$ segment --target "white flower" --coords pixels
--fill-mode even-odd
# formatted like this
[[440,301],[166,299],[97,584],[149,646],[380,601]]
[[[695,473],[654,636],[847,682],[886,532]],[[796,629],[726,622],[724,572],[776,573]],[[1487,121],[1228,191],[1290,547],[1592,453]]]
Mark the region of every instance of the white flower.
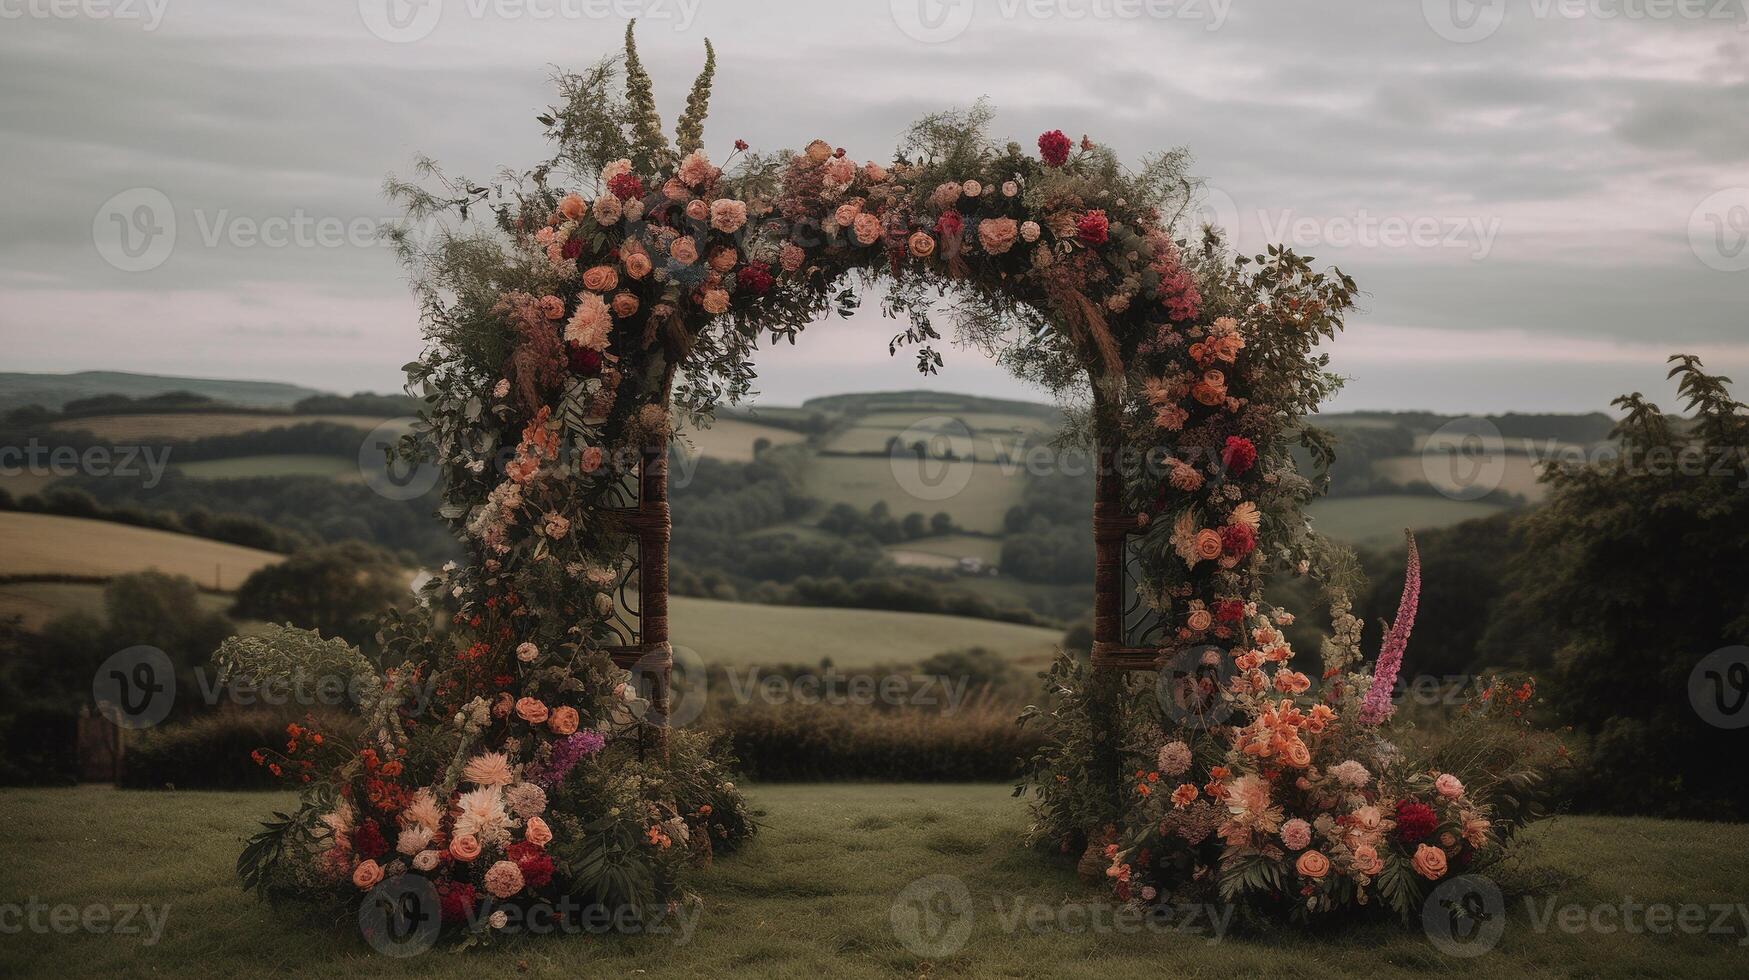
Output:
[[431,831],[422,826],[412,826],[400,831],[396,848],[399,853],[406,855],[415,855],[423,851],[430,842],[433,836]]
[[415,855],[412,860],[412,865],[416,870],[428,872],[434,870],[439,862],[439,853],[434,850],[424,850]]
[[492,913],[489,918],[489,922],[492,928],[497,929],[504,929],[508,922],[507,912],[503,910],[499,910]]

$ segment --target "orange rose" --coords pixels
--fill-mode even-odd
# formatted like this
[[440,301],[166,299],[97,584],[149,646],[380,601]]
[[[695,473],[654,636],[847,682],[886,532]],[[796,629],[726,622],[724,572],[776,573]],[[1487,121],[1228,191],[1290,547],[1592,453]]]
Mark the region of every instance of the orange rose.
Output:
[[528,817],[525,827],[524,838],[530,843],[542,847],[551,842],[554,836],[548,824],[539,816]]
[[723,289],[707,289],[702,292],[700,304],[706,312],[714,315],[726,312],[729,307],[730,301],[729,294]]
[[560,706],[553,710],[547,723],[549,728],[556,734],[562,736],[569,736],[577,731],[580,721],[579,714],[575,708],[568,706]]
[[597,265],[586,270],[583,275],[583,286],[592,292],[603,293],[610,291],[618,285],[618,273],[612,266],[604,265]]
[[652,262],[648,255],[641,251],[634,251],[628,252],[622,251],[622,264],[628,276],[634,280],[640,280],[649,274],[652,270]]
[[458,861],[469,862],[480,856],[481,846],[474,836],[465,834],[454,837],[449,846],[450,855]]
[[703,221],[707,219],[709,215],[709,206],[702,200],[696,199],[688,203],[685,210],[689,219],[696,221]]
[[680,264],[689,265],[698,260],[698,253],[696,245],[690,237],[682,237],[675,240],[670,247],[669,252],[671,258]]
[[884,229],[881,219],[875,215],[866,213],[857,215],[853,223],[854,238],[862,245],[871,245],[880,240],[884,233]]
[[861,211],[861,205],[857,202],[848,202],[837,206],[834,212],[834,221],[841,227],[848,227],[853,224],[857,216]]
[[376,861],[367,859],[359,864],[354,870],[352,878],[354,885],[363,890],[369,890],[384,879],[384,871]]
[[585,203],[581,197],[575,194],[568,194],[559,202],[559,210],[567,219],[576,220],[583,215],[585,208]]
[[1220,533],[1214,530],[1205,528],[1197,532],[1194,541],[1194,551],[1197,557],[1202,560],[1212,560],[1220,557],[1223,551],[1223,543]]
[[515,711],[518,717],[531,725],[545,722],[549,716],[549,709],[544,703],[532,697],[523,697],[515,702]]
[[936,242],[930,235],[922,231],[916,231],[909,238],[908,247],[911,254],[920,258],[927,258],[935,252]]
[[1412,858],[1412,866],[1417,873],[1430,880],[1437,880],[1446,874],[1448,867],[1447,856],[1442,849],[1425,844],[1420,844]]
[[1307,768],[1311,763],[1311,757],[1309,749],[1302,741],[1295,739],[1286,746],[1286,759],[1289,764],[1297,768]]
[[833,148],[823,140],[815,139],[806,146],[804,152],[808,160],[816,164],[822,163],[833,155]]
[[1296,870],[1301,877],[1317,880],[1325,877],[1331,868],[1329,859],[1316,850],[1309,850],[1302,853],[1297,860],[1295,866]]
[[1192,783],[1183,783],[1174,790],[1171,798],[1174,806],[1181,809],[1196,801],[1198,794],[1198,788]]
[[635,294],[628,292],[622,291],[615,294],[610,305],[615,316],[624,319],[635,315],[640,306],[639,300]]
[[1354,863],[1355,869],[1369,876],[1377,876],[1383,869],[1383,863],[1373,845],[1361,844],[1354,848]]

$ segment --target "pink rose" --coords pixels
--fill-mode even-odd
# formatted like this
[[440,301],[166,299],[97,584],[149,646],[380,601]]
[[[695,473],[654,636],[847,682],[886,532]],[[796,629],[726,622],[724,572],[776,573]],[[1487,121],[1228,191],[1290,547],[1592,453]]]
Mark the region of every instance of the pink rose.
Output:
[[1439,775],[1435,782],[1435,787],[1440,796],[1450,800],[1460,799],[1464,792],[1464,787],[1461,781],[1455,776],[1449,773]]
[[694,221],[705,221],[710,215],[711,208],[703,201],[695,199],[687,204],[685,211],[688,218]]
[[479,857],[482,849],[477,839],[471,835],[464,834],[455,836],[450,842],[449,851],[452,857],[458,861],[469,862]]
[[544,847],[551,842],[554,836],[549,826],[541,817],[535,816],[528,819],[525,826],[524,836],[527,841],[537,846]]
[[856,240],[864,246],[871,245],[880,240],[884,231],[881,220],[876,216],[865,212],[856,216],[853,226]]
[[1444,876],[1448,869],[1447,857],[1444,851],[1437,847],[1421,843],[1413,855],[1412,862],[1413,869],[1422,876],[1430,880],[1436,880]]
[[710,204],[710,219],[712,227],[720,232],[731,234],[741,229],[747,222],[747,209],[744,202],[728,199],[718,199]]
[[670,247],[669,254],[673,260],[683,265],[690,265],[698,260],[697,246],[690,237],[682,237],[675,240]]
[[977,229],[980,243],[990,255],[1000,255],[1009,251],[1018,235],[1018,223],[1012,218],[1003,217],[986,219],[980,222]]
[[384,877],[384,871],[376,861],[367,859],[359,864],[354,870],[352,880],[356,887],[362,890],[369,890],[382,881]]
[[544,723],[549,716],[549,710],[544,703],[534,697],[524,697],[517,700],[515,704],[515,710],[518,717],[531,725]]

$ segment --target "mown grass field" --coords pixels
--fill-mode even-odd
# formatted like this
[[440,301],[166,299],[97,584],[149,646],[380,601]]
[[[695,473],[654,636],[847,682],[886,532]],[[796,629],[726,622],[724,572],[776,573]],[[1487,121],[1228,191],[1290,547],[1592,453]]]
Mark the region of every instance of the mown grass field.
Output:
[[844,502],[864,512],[877,502],[885,502],[895,518],[914,512],[930,515],[946,511],[959,527],[981,533],[1002,533],[1005,511],[1020,502],[1026,483],[1024,472],[989,463],[948,463],[936,460],[905,464],[907,473],[920,476],[919,486],[944,488],[957,481],[949,467],[971,468],[963,489],[942,499],[929,499],[907,488],[895,475],[895,462],[887,457],[847,457],[817,456],[808,461],[801,474],[805,494],[827,502]]
[[684,429],[678,435],[674,442],[691,456],[702,456],[726,462],[748,462],[754,459],[754,443],[763,437],[774,447],[802,441],[805,437],[801,432],[734,418],[720,418],[707,429]]
[[[454,954],[444,947],[400,960],[373,953],[352,922],[313,922],[259,903],[239,891],[230,870],[241,841],[261,816],[292,801],[286,794],[138,793],[96,788],[0,791],[0,818],[9,829],[6,900],[83,908],[135,903],[167,911],[159,937],[25,931],[0,941],[0,975],[222,977],[248,975],[425,977],[542,976],[757,977],[1197,977],[1740,977],[1749,971],[1743,919],[1732,917],[1717,936],[1564,929],[1545,909],[1618,907],[1622,902],[1695,906],[1741,903],[1749,862],[1749,826],[1568,817],[1532,828],[1528,863],[1557,872],[1546,890],[1526,896],[1508,891],[1506,927],[1491,952],[1466,960],[1440,953],[1417,925],[1336,926],[1314,936],[1290,929],[1217,934],[1202,917],[1182,930],[1112,930],[1109,904],[1077,882],[1068,861],[1024,851],[1018,844],[1027,813],[1002,785],[801,785],[754,787],[749,795],[766,812],[762,834],[740,853],[718,860],[697,882],[702,905],[665,935],[519,937],[490,950]],[[940,930],[920,936],[950,940],[919,955],[903,890],[929,875],[961,884],[966,899],[930,902]],[[963,946],[934,955],[952,944],[953,928],[965,929]]]
[[814,665],[827,658],[840,668],[914,662],[945,651],[982,645],[1001,653],[1020,666],[1043,666],[1049,662],[1061,637],[1061,631],[972,618],[871,610],[757,605],[678,596],[670,599],[671,634],[675,647],[692,649],[706,664],[763,665],[790,663]]
[[225,590],[235,589],[251,572],[281,560],[284,556],[203,538],[97,520],[15,512],[0,512],[0,575],[65,575],[106,577],[154,568],[167,573],[187,576],[204,587]]
[[1307,507],[1307,513],[1317,531],[1344,543],[1372,547],[1387,547],[1401,542],[1403,527],[1418,530],[1441,527],[1498,513],[1502,508],[1498,505],[1481,501],[1461,501],[1439,496],[1406,494],[1331,498],[1317,500]]
[[325,422],[350,426],[369,432],[385,420],[371,416],[280,413],[167,412],[97,416],[56,421],[50,427],[64,431],[85,431],[99,438],[119,442],[161,439],[189,439],[219,435],[232,435],[317,422]]

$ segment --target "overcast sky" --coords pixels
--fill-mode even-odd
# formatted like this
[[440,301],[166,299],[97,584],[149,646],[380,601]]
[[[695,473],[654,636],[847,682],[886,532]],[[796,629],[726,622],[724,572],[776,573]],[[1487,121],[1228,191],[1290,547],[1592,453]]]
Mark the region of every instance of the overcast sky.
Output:
[[[1749,45],[1743,0],[1325,0],[80,0],[0,0],[0,319],[7,371],[114,370],[282,380],[333,390],[393,390],[420,345],[416,310],[392,256],[360,232],[390,215],[380,184],[423,152],[470,176],[538,159],[549,64],[580,67],[616,50],[627,13],[640,14],[640,44],[670,126],[711,37],[720,59],[706,146],[720,160],[737,137],[768,149],[824,138],[860,158],[886,159],[909,119],[987,94],[999,108],[995,136],[1029,144],[1045,128],[1089,135],[1129,159],[1184,144],[1209,187],[1208,208],[1251,251],[1277,238],[1350,271],[1369,295],[1331,354],[1351,381],[1336,408],[1590,410],[1630,388],[1667,395],[1661,362],[1669,351],[1694,351],[1749,383]],[[887,359],[888,324],[873,312],[817,325],[799,345],[761,358],[763,402],[786,405],[820,393],[919,386],[907,359]],[[950,351],[940,387],[1037,398],[971,351]]]

